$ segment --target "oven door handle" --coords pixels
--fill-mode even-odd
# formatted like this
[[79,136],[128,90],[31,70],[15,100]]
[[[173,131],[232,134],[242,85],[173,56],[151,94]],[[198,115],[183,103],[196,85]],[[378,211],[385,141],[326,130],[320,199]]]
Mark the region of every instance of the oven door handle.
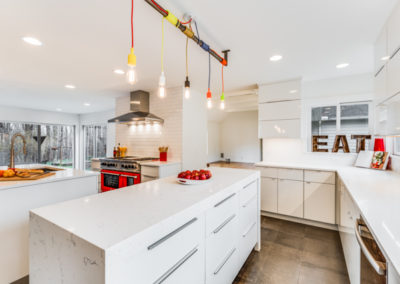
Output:
[[359,226],[364,226],[359,218],[355,220],[355,233],[357,241],[360,247],[362,252],[368,261],[374,269],[378,275],[385,275],[386,273],[386,264],[380,261],[377,261],[374,257],[369,251],[361,237],[359,228],[361,227]]
[[117,174],[105,172],[101,174],[105,175],[109,175],[116,176],[120,176],[120,174]]
[[137,176],[134,176],[121,174],[120,176],[130,178],[137,179]]

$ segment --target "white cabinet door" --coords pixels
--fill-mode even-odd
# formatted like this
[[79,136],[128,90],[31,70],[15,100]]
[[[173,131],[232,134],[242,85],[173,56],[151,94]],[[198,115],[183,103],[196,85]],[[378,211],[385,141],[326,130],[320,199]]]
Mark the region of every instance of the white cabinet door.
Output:
[[385,64],[387,60],[386,57],[390,56],[390,54],[388,54],[387,43],[387,32],[386,25],[381,32],[375,44],[374,61],[375,68],[374,73],[377,73],[380,68]]
[[287,120],[265,121],[259,121],[259,138],[265,138],[263,139],[272,138],[301,138],[301,128],[300,119],[294,119],[292,120]]
[[301,115],[301,100],[294,100],[292,101],[285,101],[281,102],[267,103],[259,104],[259,120],[273,120],[296,119],[300,119]]
[[302,218],[303,216],[303,181],[298,181],[279,179],[278,184],[278,213],[291,216]]
[[304,218],[312,220],[326,223],[335,224],[335,185],[329,184],[315,183],[309,182],[305,182],[304,187]]
[[400,81],[399,77],[400,71],[400,51],[398,51],[395,56],[391,59],[389,61],[387,65],[387,94],[389,97],[394,95],[400,92]]
[[395,9],[394,9],[392,14],[389,19],[387,25],[388,49],[389,56],[390,55],[392,55],[400,46],[400,5],[399,3]]
[[259,103],[279,101],[290,100],[296,100],[301,98],[300,94],[301,82],[300,80],[293,80],[289,81],[270,84],[260,85],[258,93],[259,93]]
[[278,197],[278,183],[277,178],[261,178],[261,210],[270,212],[277,213]]
[[387,97],[387,66],[385,66],[387,65],[383,66],[379,73],[375,75],[374,80],[374,99],[375,103],[380,103],[386,99]]

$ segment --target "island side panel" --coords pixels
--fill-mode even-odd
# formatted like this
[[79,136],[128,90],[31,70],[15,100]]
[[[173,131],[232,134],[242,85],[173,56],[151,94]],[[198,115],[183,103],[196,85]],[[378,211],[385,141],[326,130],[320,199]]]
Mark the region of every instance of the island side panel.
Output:
[[30,214],[29,263],[29,284],[62,283],[87,284],[88,283],[105,284],[105,254],[103,250],[80,238],[70,232],[59,227],[31,212]]
[[64,201],[95,194],[98,192],[98,178],[95,174],[87,177],[73,178],[51,182],[45,181],[27,186],[17,187],[6,189],[0,187],[0,279],[0,283],[8,283],[13,282],[29,274],[29,257],[28,253],[29,247],[29,210],[40,207]]

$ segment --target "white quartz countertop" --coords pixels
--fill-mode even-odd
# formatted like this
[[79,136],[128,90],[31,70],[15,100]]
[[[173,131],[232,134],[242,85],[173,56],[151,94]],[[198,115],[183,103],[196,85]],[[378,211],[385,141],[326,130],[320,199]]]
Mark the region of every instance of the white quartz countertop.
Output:
[[354,201],[360,210],[365,221],[384,251],[386,255],[393,264],[399,274],[400,272],[400,175],[391,171],[382,171],[341,165],[296,161],[288,162],[263,162],[256,164],[257,166],[287,168],[318,170],[336,171],[338,175],[348,190]]
[[146,161],[144,162],[140,162],[139,161],[140,165],[145,166],[162,167],[163,166],[176,165],[182,163],[179,161],[164,161],[166,162],[160,161]]
[[218,193],[223,194],[224,190],[237,183],[245,180],[259,177],[259,171],[219,168],[210,168],[213,176],[209,182],[201,185],[184,185],[178,184],[175,177],[169,177],[131,186],[117,190],[57,204],[32,210],[33,213],[85,240],[103,249],[109,248],[156,225],[169,218],[186,210],[208,206],[210,202],[219,197]]
[[[62,168],[64,170],[58,171],[54,171],[55,175],[44,178],[37,180],[15,181],[0,181],[0,190],[3,190],[20,187],[25,187],[33,185],[61,181],[61,180],[81,178],[89,176],[95,176],[100,174],[98,172],[79,170],[76,169]],[[27,168],[31,169],[44,168],[48,167],[51,168],[59,168],[54,166],[48,166],[41,164],[33,164],[29,165],[17,165],[16,168]],[[9,167],[0,167],[0,170],[5,170]]]

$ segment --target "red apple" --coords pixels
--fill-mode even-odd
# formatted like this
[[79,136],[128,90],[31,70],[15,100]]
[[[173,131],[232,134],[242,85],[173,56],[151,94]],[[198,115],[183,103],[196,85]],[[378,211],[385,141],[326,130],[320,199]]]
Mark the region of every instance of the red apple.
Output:
[[201,174],[199,178],[201,179],[199,180],[206,180],[207,178],[205,174]]

